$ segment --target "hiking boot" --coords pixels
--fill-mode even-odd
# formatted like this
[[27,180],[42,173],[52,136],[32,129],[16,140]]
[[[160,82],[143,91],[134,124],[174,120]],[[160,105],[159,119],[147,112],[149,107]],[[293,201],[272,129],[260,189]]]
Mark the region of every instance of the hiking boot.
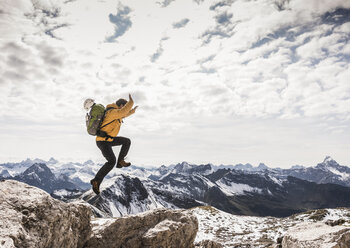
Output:
[[129,162],[127,162],[123,160],[121,161],[119,161],[117,165],[117,168],[127,167],[131,165],[131,163]]
[[92,188],[94,192],[94,193],[98,195],[100,192],[99,188],[100,184],[99,182],[93,179],[90,181],[90,182],[92,186]]

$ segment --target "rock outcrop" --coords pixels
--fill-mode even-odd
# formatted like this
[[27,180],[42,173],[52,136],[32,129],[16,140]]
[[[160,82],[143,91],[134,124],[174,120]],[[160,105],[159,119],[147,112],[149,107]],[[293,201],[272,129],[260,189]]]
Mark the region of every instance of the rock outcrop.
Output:
[[350,233],[350,208],[324,209],[312,210],[285,218],[243,216],[231,215],[210,206],[194,208],[190,210],[197,218],[199,223],[199,229],[195,240],[196,248],[214,248],[220,244],[224,247],[233,247],[298,248],[350,248],[349,237]]
[[29,248],[33,247],[40,248],[49,247],[53,248],[70,247],[82,247],[87,240],[91,233],[91,229],[90,222],[91,212],[90,208],[82,204],[67,204],[54,199],[49,194],[42,190],[17,181],[10,180],[0,181],[0,247],[16,247]]
[[66,203],[52,198],[49,194],[42,190],[14,180],[2,180],[0,184],[0,247],[9,248],[17,247],[26,248],[49,248],[79,248],[100,247],[149,248],[153,247],[162,248],[187,248],[192,247],[198,230],[198,221],[189,211],[181,210],[158,209],[140,214],[117,218],[92,218],[91,207],[86,203]]
[[92,221],[93,227],[93,233],[91,238],[86,244],[85,248],[94,247],[118,247],[133,248],[138,247],[149,248],[153,247],[164,248],[188,248],[193,247],[193,243],[198,229],[198,220],[191,214],[188,211],[180,210],[158,209],[140,214],[126,217],[117,218],[113,221],[110,219],[106,219],[106,223],[101,223],[102,219],[97,219]]
[[345,226],[341,225],[330,226],[324,223],[317,222],[315,223],[302,223],[295,226],[289,229],[287,233],[284,237],[282,241],[282,248],[312,248],[316,247],[323,248],[346,248],[350,247],[350,230],[349,226]]
[[202,240],[202,241],[195,244],[195,248],[223,248],[223,245],[215,241],[211,240]]

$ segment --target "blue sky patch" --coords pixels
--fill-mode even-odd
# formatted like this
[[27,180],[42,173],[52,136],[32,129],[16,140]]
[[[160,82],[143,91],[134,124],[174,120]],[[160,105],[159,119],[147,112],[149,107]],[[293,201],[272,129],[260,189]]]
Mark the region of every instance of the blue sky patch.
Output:
[[177,29],[180,28],[185,27],[188,23],[190,20],[188,18],[184,18],[186,19],[183,19],[180,21],[173,24],[173,27]]
[[106,38],[106,42],[112,42],[116,41],[116,39],[124,34],[132,25],[132,23],[129,16],[128,15],[131,11],[131,9],[129,7],[125,6],[121,6],[118,8],[118,12],[116,15],[110,14],[109,15],[109,21],[115,25],[115,32],[113,35]]

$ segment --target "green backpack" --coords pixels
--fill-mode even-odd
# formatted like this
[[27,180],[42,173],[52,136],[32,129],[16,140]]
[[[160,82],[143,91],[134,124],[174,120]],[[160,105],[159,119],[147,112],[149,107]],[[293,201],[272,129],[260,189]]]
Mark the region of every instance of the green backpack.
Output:
[[[91,135],[96,136],[105,137],[109,136],[105,133],[106,132],[100,131],[103,120],[107,111],[114,108],[109,108],[105,109],[105,107],[101,104],[94,104],[91,108],[90,112],[86,114],[86,122],[87,132]],[[109,123],[103,126],[103,127],[109,124],[111,123]]]

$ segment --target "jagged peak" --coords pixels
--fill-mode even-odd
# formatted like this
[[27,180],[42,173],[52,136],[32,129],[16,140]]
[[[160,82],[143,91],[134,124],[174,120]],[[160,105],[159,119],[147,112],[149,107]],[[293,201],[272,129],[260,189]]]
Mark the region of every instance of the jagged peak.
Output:
[[295,170],[304,169],[305,167],[301,165],[294,165],[290,168],[293,170],[294,169]]
[[187,162],[184,161],[184,162],[178,164],[173,168],[178,172],[184,172],[196,166],[194,165],[192,165]]
[[193,173],[197,173],[205,175],[212,173],[214,171],[212,165],[213,164],[203,164],[196,166],[192,168],[189,170],[191,174],[193,171]]
[[338,167],[339,165],[332,157],[328,156],[327,155],[323,162],[318,164],[316,167],[317,168],[323,169],[327,169],[327,167]]
[[41,159],[36,158],[34,159],[27,158],[27,159],[22,161],[22,162],[19,163],[22,164],[26,164],[28,165],[38,163],[45,163],[45,161]]
[[2,170],[0,173],[0,177],[6,178],[7,177],[11,177],[12,176],[9,172],[9,171],[5,169],[6,170]]
[[190,164],[188,162],[184,161],[179,164],[182,166],[189,166]]
[[323,162],[323,164],[325,164],[331,166],[335,166],[339,165],[332,157],[328,156],[327,155]]
[[244,164],[240,163],[238,165],[237,163],[234,167],[234,169],[243,170],[249,170],[253,169],[253,165],[252,165],[248,163]]
[[35,163],[29,168],[46,168],[44,169],[48,168],[46,164],[44,163]]
[[28,169],[24,171],[24,174],[26,174],[34,171],[39,172],[50,172],[48,173],[52,174],[51,170],[49,169],[45,163],[34,163],[33,165],[28,168]]
[[91,165],[95,163],[90,159],[86,161],[82,164],[85,165]]
[[268,165],[267,167],[264,163],[260,163],[257,167],[259,169],[268,169]]
[[323,162],[324,163],[325,163],[334,162],[332,161],[337,162],[330,156],[326,156]]
[[48,163],[53,164],[55,164],[59,162],[59,161],[52,157],[51,157],[48,162]]
[[22,161],[21,163],[26,163],[31,162],[33,161],[29,158],[27,158],[27,159]]

